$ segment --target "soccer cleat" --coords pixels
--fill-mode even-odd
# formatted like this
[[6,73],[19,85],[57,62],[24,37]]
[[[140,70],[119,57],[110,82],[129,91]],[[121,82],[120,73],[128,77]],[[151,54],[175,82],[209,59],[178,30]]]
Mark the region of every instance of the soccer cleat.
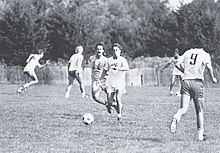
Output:
[[170,126],[170,131],[171,133],[175,133],[176,131],[177,124],[177,120],[178,119],[174,118],[173,119]]
[[122,118],[122,115],[120,114],[118,114],[117,119],[119,122]]
[[170,91],[169,94],[172,95],[173,95],[173,91]]
[[16,93],[18,95],[22,93],[21,90],[17,90]]

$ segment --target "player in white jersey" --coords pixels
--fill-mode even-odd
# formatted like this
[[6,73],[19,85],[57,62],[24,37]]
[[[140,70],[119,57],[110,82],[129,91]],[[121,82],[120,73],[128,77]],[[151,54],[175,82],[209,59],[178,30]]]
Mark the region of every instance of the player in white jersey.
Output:
[[[172,73],[170,88],[170,95],[173,95],[173,90],[177,77],[179,80],[181,84],[183,73],[175,67],[175,64],[179,57],[179,50],[177,49],[175,49],[175,51],[174,55],[168,62],[161,70],[161,74],[162,73],[164,69],[168,67],[169,65],[173,64],[174,66]],[[179,90],[176,94],[177,95],[179,96],[180,94]]]
[[23,92],[21,91],[26,91],[29,86],[34,84],[38,83],[38,78],[35,72],[35,68],[37,67],[41,68],[45,66],[49,63],[49,59],[46,63],[46,64],[41,65],[39,62],[40,59],[43,58],[44,54],[43,50],[39,49],[38,52],[38,54],[30,54],[27,60],[26,61],[26,66],[25,66],[23,71],[25,75],[26,75],[32,79],[33,80],[23,85],[17,90],[17,94],[21,94]]
[[109,58],[108,59],[108,67],[107,72],[108,70],[108,76],[106,81],[107,91],[107,98],[108,106],[107,104],[108,111],[111,115],[111,106],[114,100],[114,96],[115,96],[115,100],[117,104],[117,112],[118,114],[117,119],[120,120],[122,116],[122,102],[121,100],[122,94],[126,92],[125,87],[125,75],[127,70],[128,72],[129,68],[128,63],[126,59],[125,58],[121,56],[122,50],[121,44],[115,43],[112,45],[112,49],[114,52],[114,56]]
[[67,87],[66,89],[65,98],[69,98],[69,96],[72,86],[74,80],[76,79],[79,84],[81,93],[82,94],[82,98],[86,98],[85,89],[84,85],[82,81],[81,70],[82,72],[82,64],[84,56],[82,54],[84,50],[82,46],[77,46],[75,50],[75,54],[73,54],[70,58],[69,62],[68,63],[68,78],[69,82]]
[[89,62],[91,67],[92,72],[91,76],[92,80],[92,98],[97,102],[103,105],[106,105],[106,101],[102,98],[100,96],[101,92],[105,90],[106,77],[106,73],[105,69],[107,69],[107,58],[103,55],[104,53],[104,45],[101,43],[99,43],[95,45],[96,55],[94,55],[89,58]]
[[174,114],[173,119],[171,123],[170,129],[172,133],[176,132],[176,126],[178,122],[179,122],[181,118],[187,111],[189,104],[190,100],[193,99],[195,106],[196,113],[197,117],[197,123],[198,139],[200,140],[204,140],[204,118],[203,114],[204,92],[204,88],[203,84],[204,78],[204,71],[207,66],[210,75],[213,82],[216,83],[217,81],[213,74],[213,70],[211,62],[211,58],[210,55],[201,48],[198,47],[201,46],[201,38],[196,37],[194,42],[196,48],[191,49],[186,51],[178,61],[176,64],[176,67],[183,72],[184,72],[181,90],[181,105],[179,110]]

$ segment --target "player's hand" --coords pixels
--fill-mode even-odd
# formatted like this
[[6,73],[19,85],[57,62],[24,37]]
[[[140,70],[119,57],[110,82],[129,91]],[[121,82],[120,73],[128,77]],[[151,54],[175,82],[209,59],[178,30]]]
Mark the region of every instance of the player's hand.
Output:
[[217,79],[215,77],[212,79],[213,83],[217,83]]

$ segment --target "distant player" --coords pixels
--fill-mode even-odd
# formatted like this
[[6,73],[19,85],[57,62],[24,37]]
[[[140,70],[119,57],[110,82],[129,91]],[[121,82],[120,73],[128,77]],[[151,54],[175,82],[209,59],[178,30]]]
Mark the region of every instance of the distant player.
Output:
[[91,79],[92,77],[92,97],[95,101],[99,103],[99,104],[106,105],[107,102],[102,98],[100,96],[101,92],[105,90],[106,78],[106,73],[105,69],[107,69],[107,58],[103,55],[104,53],[104,45],[101,43],[99,43],[95,45],[96,55],[94,55],[89,58],[89,62],[92,70]]
[[84,50],[82,46],[77,46],[75,50],[75,54],[72,55],[69,61],[68,66],[68,79],[69,81],[68,85],[66,89],[65,98],[69,98],[70,93],[73,83],[74,80],[76,79],[79,84],[81,93],[82,94],[82,98],[86,98],[87,97],[85,93],[85,88],[83,83],[82,80],[81,71],[82,73],[82,64],[84,57],[82,54]]
[[187,111],[189,104],[190,100],[193,99],[195,107],[197,118],[197,123],[198,139],[200,140],[204,140],[204,118],[203,114],[204,92],[204,88],[203,84],[204,76],[204,71],[207,66],[209,73],[213,82],[216,83],[217,81],[213,74],[213,70],[211,62],[211,58],[210,55],[201,48],[199,47],[203,45],[203,40],[200,35],[196,35],[198,36],[195,36],[195,40],[193,41],[194,45],[195,48],[186,51],[178,61],[176,64],[176,67],[183,72],[184,72],[182,85],[181,88],[181,105],[179,110],[174,114],[172,122],[170,127],[171,133],[177,132],[176,131],[176,127],[181,118]]
[[115,96],[115,100],[117,104],[117,108],[116,109],[118,114],[117,119],[120,120],[121,120],[122,116],[122,100],[121,102],[122,94],[124,94],[126,92],[125,87],[125,75],[127,70],[128,72],[129,68],[128,63],[126,59],[125,58],[121,56],[122,50],[121,44],[115,43],[112,45],[112,49],[114,53],[113,57],[108,58],[108,67],[107,72],[108,70],[108,75],[106,83],[107,87],[107,98],[108,106],[107,104],[108,111],[111,115],[111,106],[114,100],[114,96]]
[[[182,76],[184,74],[180,71],[174,66],[172,73],[170,88],[170,95],[173,95],[173,90],[177,77],[181,83],[182,80]],[[168,66],[172,64],[175,65],[175,64],[179,57],[179,50],[177,49],[175,49],[174,55],[165,66],[161,69],[161,73],[162,73],[164,69],[168,67]],[[177,92],[177,95],[180,95],[180,92]]]
[[37,84],[38,82],[38,78],[35,72],[35,68],[37,67],[42,68],[47,64],[49,63],[49,59],[46,63],[46,64],[41,65],[39,62],[40,59],[43,58],[44,54],[43,50],[39,49],[38,52],[38,54],[30,54],[27,60],[26,61],[26,66],[25,66],[23,71],[25,75],[26,75],[32,79],[33,80],[23,85],[17,90],[17,94],[21,94],[23,92],[21,91],[26,91],[28,87],[34,84]]

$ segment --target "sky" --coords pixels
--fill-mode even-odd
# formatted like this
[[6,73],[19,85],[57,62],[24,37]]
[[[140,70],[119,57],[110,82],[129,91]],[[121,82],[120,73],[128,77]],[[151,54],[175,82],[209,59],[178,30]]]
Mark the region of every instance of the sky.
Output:
[[180,2],[184,3],[182,4],[187,4],[193,1],[191,0],[169,0],[170,6],[175,9],[176,9],[180,6]]

